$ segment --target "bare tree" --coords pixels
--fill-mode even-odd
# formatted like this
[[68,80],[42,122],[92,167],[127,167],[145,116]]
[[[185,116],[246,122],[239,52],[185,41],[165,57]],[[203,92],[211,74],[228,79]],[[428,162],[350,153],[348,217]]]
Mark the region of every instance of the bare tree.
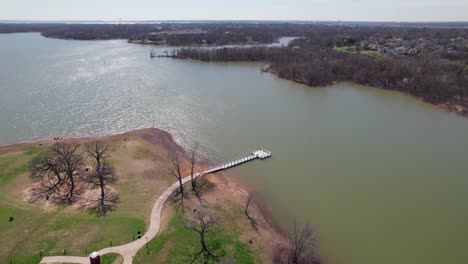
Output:
[[319,264],[320,262],[317,255],[315,251],[316,245],[316,239],[315,234],[311,225],[307,223],[300,231],[295,220],[294,227],[294,234],[293,241],[288,253],[287,262],[289,264]]
[[57,157],[50,151],[44,154],[46,155],[36,157],[32,160],[30,170],[30,178],[34,183],[38,183],[37,186],[33,187],[30,192],[30,199],[33,201],[42,200],[46,199],[47,200],[51,197],[53,198],[60,193],[60,187],[65,183],[63,174],[61,170]]
[[77,189],[77,182],[81,179],[82,175],[83,157],[76,153],[79,145],[75,144],[57,143],[53,146],[53,152],[57,154],[60,160],[64,170],[66,177],[66,183],[69,187],[64,198],[64,202],[69,204],[75,202],[77,198],[77,196],[81,194],[81,190]]
[[464,103],[464,90],[468,88],[466,85],[467,82],[468,84],[468,75],[467,71],[465,71],[463,66],[460,66],[457,71],[456,80],[458,88],[459,104],[463,105]]
[[200,196],[199,189],[196,182],[196,178],[194,178],[196,164],[197,162],[197,153],[199,144],[197,143],[195,143],[190,150],[189,155],[190,171],[191,181],[191,185],[192,189],[195,193],[198,198],[200,199]]
[[85,206],[92,212],[95,213],[99,216],[104,216],[115,207],[115,205],[118,200],[118,196],[109,187],[117,182],[118,178],[113,168],[107,161],[109,155],[110,147],[108,144],[100,141],[93,141],[85,145],[85,152],[94,160],[95,164],[94,170],[87,175],[86,180],[91,186],[92,189],[100,188],[100,196],[96,199],[91,199],[89,203]]
[[203,263],[217,263],[219,260],[219,255],[215,254],[214,249],[210,248],[207,243],[206,238],[206,234],[210,232],[210,230],[213,226],[217,224],[218,220],[216,214],[212,211],[208,209],[204,208],[198,208],[193,215],[193,219],[189,220],[189,224],[184,222],[184,226],[188,229],[194,231],[199,234],[200,240],[201,250],[195,254],[190,263],[194,263],[195,261],[199,260]]
[[249,220],[253,229],[257,230],[257,224],[256,219],[251,216],[248,211],[250,204],[253,198],[253,194],[251,193],[250,192],[247,198],[246,205],[244,211],[244,213]]
[[182,176],[183,178],[182,172],[183,160],[182,155],[179,151],[175,150],[173,150],[169,152],[168,157],[170,164],[169,168],[170,174],[176,178],[178,180],[179,184],[179,191],[176,195],[176,196],[181,195],[181,200],[183,205],[184,194],[184,190],[182,180]]
[[56,204],[70,204],[76,201],[82,191],[77,185],[82,178],[83,174],[82,172],[83,158],[77,151],[80,145],[63,143],[56,143],[43,157],[35,158],[32,162],[30,169],[31,174],[30,177],[32,181],[38,183],[36,186],[31,189],[31,197],[32,201],[44,198],[46,199],[51,198]]

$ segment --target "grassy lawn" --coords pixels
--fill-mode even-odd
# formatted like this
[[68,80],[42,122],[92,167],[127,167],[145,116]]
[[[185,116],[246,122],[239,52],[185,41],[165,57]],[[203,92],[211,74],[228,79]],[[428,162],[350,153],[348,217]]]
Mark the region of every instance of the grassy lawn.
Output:
[[107,254],[101,257],[101,264],[119,264],[123,263],[123,259],[120,255],[116,254]]
[[[121,199],[115,210],[105,217],[98,217],[91,215],[75,206],[65,207],[58,207],[39,202],[33,204],[26,201],[27,189],[31,184],[28,175],[29,164],[32,158],[42,153],[45,148],[52,145],[48,143],[40,147],[36,145],[22,146],[16,149],[5,151],[0,148],[0,263],[38,263],[42,257],[52,255],[70,255],[85,256],[94,251],[113,245],[125,244],[132,241],[138,230],[145,231],[148,224],[149,212],[154,202],[159,195],[173,180],[167,173],[166,161],[162,158],[163,150],[140,139],[127,134],[124,142],[123,137],[115,136],[105,140],[112,146],[112,162],[121,178],[116,187]],[[105,257],[110,260],[105,263],[112,263],[116,257]],[[13,222],[8,221],[10,216],[14,217]]]
[[9,155],[0,160],[0,184],[3,185],[10,183],[18,174],[24,173],[28,171],[28,161],[33,157],[38,155],[42,152],[42,148],[38,147],[30,147],[25,151],[19,154],[15,155]]
[[[116,210],[104,217],[97,217],[82,210],[77,206],[59,207],[42,201],[31,203],[27,201],[28,188],[32,186],[29,176],[29,165],[32,159],[41,154],[54,143],[53,141],[10,146],[0,148],[0,263],[35,263],[39,263],[43,256],[65,255],[84,256],[103,248],[129,243],[135,239],[138,230],[144,233],[148,225],[150,211],[157,198],[174,180],[168,171],[167,151],[177,146],[167,134],[159,134],[153,131],[143,131],[108,137],[103,140],[111,146],[111,162],[120,178],[115,187],[120,197]],[[237,263],[261,263],[264,252],[260,238],[249,226],[242,212],[242,205],[234,201],[236,190],[231,195],[227,195],[225,187],[221,187],[215,191],[207,192],[204,196],[210,207],[220,216],[220,222],[207,236],[208,243],[214,248],[219,255],[235,259]],[[194,254],[200,249],[198,233],[185,229],[179,217],[170,213],[173,207],[168,207],[168,213],[161,235],[152,240],[147,247],[142,248],[134,263],[189,263]],[[104,264],[120,264],[122,260],[121,256],[109,255],[102,258]],[[197,199],[193,197],[187,201],[187,214],[197,205]],[[85,144],[89,139],[69,139],[74,143]],[[254,245],[248,243],[249,240],[256,240]],[[10,216],[14,217],[14,221],[9,221]]]
[[[171,219],[168,228],[159,236],[148,243],[148,247],[141,248],[133,263],[143,263],[147,264],[160,263],[171,263],[175,264],[182,263],[190,263],[193,257],[201,248],[199,241],[199,234],[185,228],[180,217],[174,214]],[[258,263],[254,259],[250,250],[247,244],[237,239],[237,234],[220,227],[218,227],[207,233],[207,245],[216,252],[218,256],[234,258],[237,261],[235,263],[241,264]]]
[[348,46],[336,47],[336,45],[333,49],[339,52],[350,53],[352,53],[356,52],[356,47],[354,46]]

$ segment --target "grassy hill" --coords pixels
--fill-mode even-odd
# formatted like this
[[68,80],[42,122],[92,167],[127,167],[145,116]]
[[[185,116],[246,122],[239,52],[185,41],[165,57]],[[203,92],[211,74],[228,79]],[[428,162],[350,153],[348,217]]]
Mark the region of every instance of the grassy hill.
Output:
[[[58,207],[43,201],[32,203],[27,201],[28,189],[31,185],[28,172],[31,159],[43,153],[49,147],[57,141],[46,141],[0,147],[0,263],[39,263],[42,256],[61,255],[85,256],[93,251],[108,247],[128,243],[135,239],[138,230],[145,232],[150,211],[157,197],[175,180],[168,171],[167,153],[174,148],[180,148],[168,133],[155,129],[146,129],[102,138],[112,149],[110,160],[120,177],[116,187],[121,200],[115,211],[104,217],[97,217],[82,210],[76,206]],[[263,250],[263,238],[269,231],[263,230],[264,234],[254,232],[248,237],[251,232],[247,220],[243,218],[242,205],[243,201],[239,195],[220,204],[218,199],[221,194],[214,184],[208,192],[205,205],[213,208],[219,213],[221,220],[210,242],[221,244],[221,254],[237,259],[239,263],[262,263],[265,254],[270,254],[268,250]],[[160,236],[156,236],[142,252],[134,263],[157,263],[163,259],[168,263],[178,263],[179,258],[190,258],[189,253],[199,247],[196,234],[184,228],[173,204],[169,203],[164,210],[163,218],[166,219]],[[186,210],[197,206],[197,199],[191,196],[186,203]],[[92,139],[64,139],[60,141],[84,144]],[[116,256],[104,257],[104,264],[122,261]],[[253,246],[248,244],[252,240],[259,241]],[[14,217],[13,221],[9,221],[10,216]]]

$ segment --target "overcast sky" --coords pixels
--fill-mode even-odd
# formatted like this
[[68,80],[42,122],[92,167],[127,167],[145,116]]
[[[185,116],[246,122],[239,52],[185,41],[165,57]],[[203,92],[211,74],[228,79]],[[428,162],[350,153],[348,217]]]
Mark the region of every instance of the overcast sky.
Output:
[[0,0],[0,20],[140,20],[334,20],[363,21],[468,21],[468,0],[163,0],[24,0]]

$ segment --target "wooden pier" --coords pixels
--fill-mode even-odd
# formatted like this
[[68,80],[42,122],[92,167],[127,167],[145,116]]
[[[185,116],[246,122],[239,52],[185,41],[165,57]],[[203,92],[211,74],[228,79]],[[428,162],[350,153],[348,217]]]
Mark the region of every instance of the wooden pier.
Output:
[[257,159],[265,159],[271,157],[271,152],[262,148],[263,149],[255,150],[257,151],[252,151],[251,154],[247,156],[231,162],[226,163],[221,165],[207,170],[203,172],[203,174],[210,173],[212,173],[234,167],[247,162]]

